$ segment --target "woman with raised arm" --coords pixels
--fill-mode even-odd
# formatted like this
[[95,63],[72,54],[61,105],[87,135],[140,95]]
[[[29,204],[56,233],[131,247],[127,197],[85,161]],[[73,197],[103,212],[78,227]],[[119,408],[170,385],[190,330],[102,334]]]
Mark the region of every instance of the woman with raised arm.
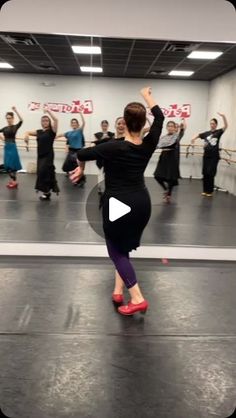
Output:
[[[129,257],[129,253],[140,246],[141,237],[151,215],[151,201],[144,179],[144,173],[147,165],[157,145],[162,129],[164,117],[161,110],[154,100],[149,87],[140,90],[147,105],[151,110],[154,117],[154,121],[147,136],[142,138],[142,131],[146,121],[146,108],[142,103],[134,102],[128,104],[124,109],[125,133],[125,140],[112,140],[102,144],[79,151],[78,156],[78,161],[96,160],[100,158],[104,160],[105,182],[105,190],[103,204],[103,226],[108,253],[116,268],[116,275],[115,286],[112,298],[115,303],[122,304],[124,300],[123,293],[125,284],[130,294],[130,302],[126,305],[119,306],[118,311],[124,315],[131,315],[137,312],[146,312],[148,305],[139,287],[134,269]],[[116,220],[110,222],[109,206],[112,202],[110,198],[115,198],[130,207],[130,212]],[[79,166],[71,174],[71,181],[76,181],[84,174]]]
[[180,142],[185,133],[186,127],[186,123],[183,119],[177,132],[176,130],[176,126],[174,121],[169,121],[167,124],[167,134],[161,137],[157,148],[163,149],[159,158],[156,169],[154,173],[154,176],[156,180],[164,190],[164,194],[163,199],[165,203],[170,203],[173,189],[178,184],[178,180],[180,177],[179,162],[180,164],[179,154]]
[[34,131],[30,131],[25,134],[25,142],[28,143],[30,135],[36,137],[37,143],[37,178],[35,188],[37,192],[41,190],[42,194],[39,200],[46,201],[50,200],[52,191],[58,195],[60,190],[57,183],[55,174],[54,157],[54,151],[53,146],[57,131],[58,125],[58,120],[50,110],[44,110],[45,115],[41,119],[41,123],[42,129]]
[[[85,147],[84,133],[85,121],[84,117],[82,113],[80,113],[81,118],[82,122],[80,125],[79,120],[75,118],[71,119],[71,130],[66,132],[62,134],[57,135],[56,139],[62,138],[62,137],[66,138],[67,153],[66,158],[63,164],[62,169],[64,172],[68,173],[73,170],[77,167],[77,151]],[[80,180],[78,184],[79,186],[83,186],[86,180],[85,175]],[[85,167],[85,163],[82,163],[83,171]]]
[[[16,135],[18,130],[21,126],[23,122],[21,115],[17,111],[16,107],[12,107],[12,112],[7,112],[6,115],[7,124],[4,128],[0,129],[0,133],[2,133],[5,144],[4,145],[4,167],[9,175],[10,179],[7,185],[8,189],[14,189],[18,187],[17,178],[17,171],[21,170],[22,168],[21,162],[19,156],[16,144]],[[14,111],[20,121],[16,124],[14,124]]]
[[221,129],[217,129],[218,123],[217,119],[213,118],[210,122],[210,130],[205,132],[201,133],[192,139],[191,143],[193,146],[198,138],[204,140],[203,169],[202,167],[203,181],[203,189],[202,196],[212,197],[214,190],[214,180],[217,173],[217,169],[220,158],[220,153],[219,146],[221,137],[227,128],[228,124],[226,116],[222,113],[218,113],[223,120],[223,126]]

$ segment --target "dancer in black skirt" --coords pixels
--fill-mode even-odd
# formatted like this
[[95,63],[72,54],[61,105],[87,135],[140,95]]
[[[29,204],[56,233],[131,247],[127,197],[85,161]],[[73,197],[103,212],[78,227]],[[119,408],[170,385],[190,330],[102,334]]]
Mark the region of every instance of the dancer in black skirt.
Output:
[[45,110],[45,115],[41,118],[41,122],[42,128],[36,131],[30,131],[26,133],[25,138],[25,142],[28,143],[30,135],[36,137],[37,143],[37,178],[35,188],[37,192],[40,191],[43,193],[40,197],[40,200],[45,201],[50,200],[51,192],[59,193],[59,188],[56,179],[55,173],[53,144],[55,139],[58,126],[58,120],[51,111]]
[[[4,145],[4,168],[9,175],[10,179],[7,185],[8,189],[14,189],[18,187],[17,178],[17,171],[22,169],[21,163],[16,144],[16,135],[18,130],[21,126],[23,122],[22,118],[15,107],[12,107],[13,112],[7,112],[6,115],[7,124],[4,128],[0,129],[0,133],[4,134],[3,135]],[[14,124],[14,112],[15,112],[19,120],[18,124]]]
[[[115,288],[112,297],[114,302],[123,303],[123,291],[124,283],[129,290],[131,299],[127,305],[118,307],[119,312],[124,315],[131,315],[136,312],[145,312],[148,307],[148,303],[144,298],[138,285],[134,269],[129,258],[129,253],[140,246],[140,242],[143,231],[149,220],[151,213],[151,203],[149,194],[144,182],[144,173],[147,165],[157,145],[162,129],[164,117],[161,110],[152,97],[150,88],[144,88],[141,93],[147,105],[151,110],[154,117],[154,121],[147,136],[143,139],[141,134],[146,121],[146,107],[140,103],[134,102],[127,105],[124,110],[124,118],[126,126],[125,139],[120,141],[115,140],[79,151],[78,159],[82,161],[104,159],[105,181],[105,190],[103,206],[103,225],[108,252],[117,270]],[[129,213],[113,222],[109,221],[109,203],[112,196],[132,208]],[[71,173],[71,180],[76,182],[83,173],[80,166]]]
[[162,136],[157,147],[163,149],[160,156],[154,175],[155,179],[161,186],[164,190],[164,203],[170,203],[172,193],[174,186],[178,185],[178,180],[180,177],[179,163],[180,161],[179,157],[180,153],[180,141],[184,134],[186,128],[186,124],[183,119],[179,127],[179,131],[176,133],[176,126],[174,121],[169,121],[167,124],[167,135]]
[[227,128],[228,124],[226,116],[221,113],[217,113],[222,117],[223,121],[223,128],[217,130],[218,123],[217,119],[213,118],[210,122],[210,130],[202,133],[193,138],[191,142],[193,146],[198,138],[205,140],[204,141],[204,145],[203,166],[202,170],[203,178],[203,189],[202,196],[212,197],[214,190],[214,180],[217,173],[217,169],[220,158],[220,154],[219,147],[221,137]]

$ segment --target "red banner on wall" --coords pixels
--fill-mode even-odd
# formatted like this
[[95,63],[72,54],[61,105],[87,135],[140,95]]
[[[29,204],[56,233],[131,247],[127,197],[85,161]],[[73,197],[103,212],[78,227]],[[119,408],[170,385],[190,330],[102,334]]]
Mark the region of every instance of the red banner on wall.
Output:
[[93,104],[92,100],[87,100],[83,101],[79,100],[74,100],[73,99],[72,104],[59,103],[55,102],[42,103],[38,102],[30,102],[28,106],[29,110],[33,111],[47,109],[54,112],[63,113],[70,113],[77,114],[75,113],[92,114],[93,112]]
[[[172,104],[168,106],[170,107],[161,107],[161,109],[163,113],[166,118],[178,118],[182,119],[183,118],[185,119],[191,117],[191,104],[186,104],[180,105],[176,104]],[[149,115],[151,116],[152,114],[149,110]]]
[[184,104],[180,106],[181,105],[176,104],[172,104],[167,108],[162,108],[162,111],[165,117],[170,118],[174,118],[178,117],[179,118],[189,118],[191,115],[191,105],[189,104]]

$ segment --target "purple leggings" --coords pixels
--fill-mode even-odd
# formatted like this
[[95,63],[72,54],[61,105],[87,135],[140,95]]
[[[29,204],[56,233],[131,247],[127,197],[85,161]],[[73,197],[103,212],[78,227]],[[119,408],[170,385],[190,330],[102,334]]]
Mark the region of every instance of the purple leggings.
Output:
[[125,285],[128,289],[132,287],[137,284],[136,274],[132,265],[129,258],[129,254],[128,252],[126,253],[120,252],[110,240],[106,240],[106,243],[109,256],[113,262],[116,268],[116,269],[123,280],[125,284]]

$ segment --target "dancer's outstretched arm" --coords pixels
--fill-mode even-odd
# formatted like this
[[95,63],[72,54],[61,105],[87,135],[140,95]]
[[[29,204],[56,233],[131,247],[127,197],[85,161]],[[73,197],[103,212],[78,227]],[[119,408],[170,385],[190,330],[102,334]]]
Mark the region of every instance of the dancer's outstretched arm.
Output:
[[52,124],[52,128],[55,133],[57,132],[58,126],[58,120],[56,116],[55,117],[54,113],[47,109],[46,110],[45,108],[44,113],[49,115],[51,118],[53,122]]
[[222,117],[224,125],[222,129],[225,131],[228,127],[228,122],[226,117],[225,114],[218,112],[218,114],[221,118]]
[[84,116],[82,112],[80,112],[80,115],[82,122],[79,128],[79,129],[84,130],[85,124],[85,120]]
[[20,122],[23,122],[23,118],[22,117],[19,113],[16,107],[14,105],[12,108],[13,112],[14,111],[18,118]]

